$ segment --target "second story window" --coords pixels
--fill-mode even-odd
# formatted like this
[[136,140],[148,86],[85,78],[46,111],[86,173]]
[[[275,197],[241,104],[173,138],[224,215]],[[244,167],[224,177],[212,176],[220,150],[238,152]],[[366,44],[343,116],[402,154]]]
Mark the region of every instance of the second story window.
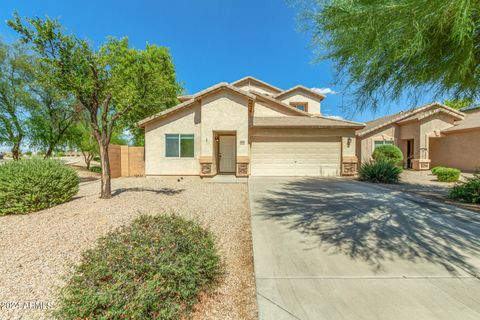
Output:
[[290,102],[290,105],[302,111],[308,112],[308,103],[306,102]]

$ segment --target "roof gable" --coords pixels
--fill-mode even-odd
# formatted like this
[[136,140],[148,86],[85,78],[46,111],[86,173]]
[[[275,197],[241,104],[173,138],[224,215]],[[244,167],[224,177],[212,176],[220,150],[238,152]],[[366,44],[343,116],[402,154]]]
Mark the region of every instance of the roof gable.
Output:
[[454,126],[447,129],[441,131],[441,133],[445,133],[446,134],[454,132],[473,130],[479,130],[480,128],[480,112],[478,113],[471,113],[466,115],[464,119],[455,124]]
[[280,107],[297,115],[304,116],[310,116],[310,114],[304,111],[298,109],[294,107],[275,99],[269,96],[256,92],[251,92],[258,98],[256,99],[267,101]]
[[279,93],[283,91],[283,90],[270,84],[260,80],[251,76],[248,76],[231,83],[232,86],[239,87],[245,84],[254,84],[260,87],[268,88],[269,90],[274,92],[275,93]]
[[201,91],[189,97],[189,99],[173,107],[168,109],[146,118],[138,122],[136,126],[143,127],[148,123],[155,120],[168,116],[178,111],[191,106],[197,101],[202,98],[208,95],[213,94],[222,90],[227,90],[243,96],[249,99],[255,99],[255,95],[252,94],[224,82],[218,84]]
[[325,96],[311,89],[305,87],[301,85],[296,85],[298,86],[293,87],[278,94],[274,97],[278,99],[284,97],[289,94],[291,93],[298,92],[303,92],[308,94],[317,98],[321,101],[325,98]]

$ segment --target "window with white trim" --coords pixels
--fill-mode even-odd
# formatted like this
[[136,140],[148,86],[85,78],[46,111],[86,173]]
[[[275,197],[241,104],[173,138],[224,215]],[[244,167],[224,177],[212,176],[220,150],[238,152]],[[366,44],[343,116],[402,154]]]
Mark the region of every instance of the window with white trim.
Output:
[[166,134],[165,139],[165,156],[173,158],[190,158],[194,157],[194,134]]

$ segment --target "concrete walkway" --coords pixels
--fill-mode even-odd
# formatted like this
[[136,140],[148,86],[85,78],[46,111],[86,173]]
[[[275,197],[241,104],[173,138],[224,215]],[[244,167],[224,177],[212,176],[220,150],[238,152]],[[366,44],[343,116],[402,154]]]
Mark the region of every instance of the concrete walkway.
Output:
[[255,270],[260,319],[463,319],[480,319],[480,281],[476,276],[480,277],[480,216],[476,213],[433,201],[422,197],[383,188],[379,186],[342,179],[298,178],[269,178],[251,177],[249,183]]

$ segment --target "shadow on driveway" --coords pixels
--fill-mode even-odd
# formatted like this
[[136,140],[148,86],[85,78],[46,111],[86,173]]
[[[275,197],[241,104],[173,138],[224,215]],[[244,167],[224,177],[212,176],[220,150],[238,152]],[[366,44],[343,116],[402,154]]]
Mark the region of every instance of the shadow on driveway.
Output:
[[479,275],[478,267],[471,262],[478,259],[480,247],[480,222],[475,213],[400,192],[358,182],[341,180],[337,181],[309,178],[289,180],[266,192],[266,196],[259,198],[260,216],[264,219],[283,222],[288,228],[303,233],[312,248],[326,247],[351,258],[364,260],[376,271],[382,270],[384,263],[396,257],[414,262],[424,260],[441,266],[452,274],[456,273],[454,265],[473,275]]

